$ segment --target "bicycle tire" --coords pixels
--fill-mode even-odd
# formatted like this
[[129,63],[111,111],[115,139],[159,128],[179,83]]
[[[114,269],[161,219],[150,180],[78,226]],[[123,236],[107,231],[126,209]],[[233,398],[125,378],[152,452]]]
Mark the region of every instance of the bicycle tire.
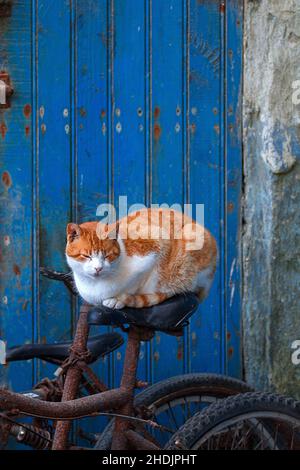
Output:
[[[256,392],[250,392],[221,400],[213,404],[203,411],[196,414],[187,421],[171,438],[164,448],[168,450],[177,450],[180,448],[191,450],[198,450],[212,448],[209,444],[209,439],[215,438],[216,443],[216,437],[224,439],[226,430],[232,433],[230,426],[234,423],[240,425],[243,420],[254,421],[266,428],[267,420],[274,419],[274,423],[285,419],[286,425],[297,426],[297,432],[300,438],[300,402],[288,397],[272,393]],[[272,445],[274,446],[274,435]]]
[[[175,400],[181,398],[186,394],[192,396],[196,394],[213,399],[218,399],[237,394],[252,391],[254,390],[243,381],[233,378],[217,374],[192,373],[175,376],[156,383],[148,387],[144,390],[136,395],[134,403],[136,407],[147,406],[154,414],[159,411],[160,407],[166,404],[168,400]],[[94,448],[98,450],[110,450],[114,420],[112,419],[99,436]]]

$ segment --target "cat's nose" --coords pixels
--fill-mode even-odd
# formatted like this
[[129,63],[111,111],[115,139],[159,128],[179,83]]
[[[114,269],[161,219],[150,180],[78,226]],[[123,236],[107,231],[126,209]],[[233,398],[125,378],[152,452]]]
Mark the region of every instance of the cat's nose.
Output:
[[94,267],[96,274],[98,274],[102,271],[102,267],[96,267],[95,269]]

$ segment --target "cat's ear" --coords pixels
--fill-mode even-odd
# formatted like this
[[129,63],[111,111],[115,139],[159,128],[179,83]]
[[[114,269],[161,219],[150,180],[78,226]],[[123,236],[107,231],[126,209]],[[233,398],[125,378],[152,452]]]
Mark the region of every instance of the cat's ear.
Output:
[[67,231],[66,229],[68,243],[73,241],[80,236],[81,232],[79,225],[73,223],[69,223],[67,226]]

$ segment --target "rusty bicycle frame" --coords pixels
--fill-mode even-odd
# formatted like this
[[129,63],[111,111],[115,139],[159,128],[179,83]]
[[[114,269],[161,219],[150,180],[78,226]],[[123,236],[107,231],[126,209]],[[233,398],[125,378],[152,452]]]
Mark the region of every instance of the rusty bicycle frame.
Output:
[[[68,448],[68,437],[72,421],[83,417],[94,416],[102,412],[116,412],[112,443],[112,450],[140,449],[147,450],[157,450],[159,446],[148,432],[144,429],[141,434],[134,429],[135,419],[133,402],[135,389],[140,385],[136,377],[137,368],[140,349],[140,342],[151,339],[154,334],[153,330],[143,327],[131,326],[126,330],[128,337],[120,387],[109,390],[94,376],[93,380],[102,392],[76,399],[88,355],[87,344],[89,329],[87,318],[90,306],[84,303],[80,309],[80,313],[72,346],[70,350],[61,400],[60,402],[42,401],[0,388],[0,409],[15,415],[27,415],[42,419],[57,420],[52,446],[51,450],[63,450]],[[68,278],[62,280],[74,294],[74,289]],[[41,389],[41,394],[45,391]]]

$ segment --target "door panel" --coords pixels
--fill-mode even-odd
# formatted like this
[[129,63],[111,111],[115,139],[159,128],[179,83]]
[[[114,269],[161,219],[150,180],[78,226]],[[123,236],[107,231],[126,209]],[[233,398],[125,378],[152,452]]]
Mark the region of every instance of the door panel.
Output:
[[[234,0],[223,1],[160,0],[20,0],[14,3],[11,18],[0,18],[0,66],[10,74],[15,92],[9,109],[0,109],[0,150],[1,180],[0,204],[1,338],[12,344],[34,341],[51,342],[71,337],[78,313],[78,303],[58,284],[38,277],[39,266],[67,270],[64,253],[66,224],[71,221],[81,222],[97,218],[97,207],[103,203],[113,203],[118,210],[120,196],[126,196],[128,204],[192,204],[194,216],[196,204],[204,204],[205,224],[217,239],[220,257],[216,277],[210,295],[193,317],[182,339],[157,333],[151,344],[142,344],[138,377],[152,382],[176,374],[191,371],[227,372],[234,376],[241,376],[240,345],[239,269],[239,213],[241,178],[240,102],[241,94],[242,1]],[[52,374],[54,368],[42,363],[26,363],[1,368],[1,379],[17,390],[31,387],[32,381]],[[120,382],[125,347],[95,365],[95,370],[112,386]],[[98,429],[102,422],[87,421],[86,429]]]

